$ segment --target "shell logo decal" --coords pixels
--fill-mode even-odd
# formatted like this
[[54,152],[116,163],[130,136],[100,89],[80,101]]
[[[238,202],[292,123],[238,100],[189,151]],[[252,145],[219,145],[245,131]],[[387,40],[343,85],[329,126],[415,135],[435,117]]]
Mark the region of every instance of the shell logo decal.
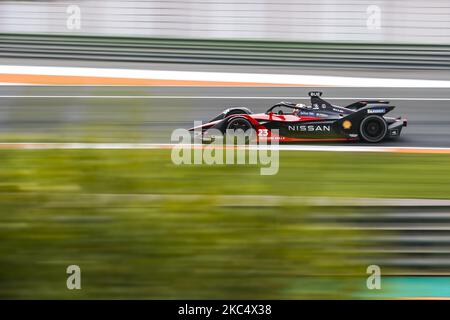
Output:
[[346,129],[350,129],[352,125],[351,121],[347,120],[345,120],[342,124],[343,128]]

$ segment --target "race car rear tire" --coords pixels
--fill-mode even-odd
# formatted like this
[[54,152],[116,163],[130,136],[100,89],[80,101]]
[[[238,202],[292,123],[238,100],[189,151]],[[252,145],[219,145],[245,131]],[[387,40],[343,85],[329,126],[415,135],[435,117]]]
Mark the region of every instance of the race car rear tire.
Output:
[[379,142],[384,139],[386,135],[388,130],[388,126],[384,118],[380,116],[376,115],[372,115],[365,118],[361,121],[360,128],[360,132],[359,132],[361,139],[367,142],[371,143],[375,143]]

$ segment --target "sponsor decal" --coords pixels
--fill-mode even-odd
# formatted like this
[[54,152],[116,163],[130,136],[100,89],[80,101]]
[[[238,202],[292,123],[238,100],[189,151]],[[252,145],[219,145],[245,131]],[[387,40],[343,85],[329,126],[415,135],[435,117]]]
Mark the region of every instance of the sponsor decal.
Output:
[[300,115],[309,116],[315,116],[315,113],[313,112],[302,111],[298,114]]
[[330,132],[331,130],[331,126],[329,125],[289,125],[288,128],[289,131],[293,131],[310,132]]
[[311,112],[306,111],[302,111],[297,114],[303,116],[320,117],[327,117],[330,115],[326,114],[317,112],[309,111]]
[[352,125],[351,121],[347,120],[345,120],[342,125],[344,129],[349,129],[353,126]]
[[385,113],[386,111],[386,109],[384,108],[378,108],[374,109],[367,109],[367,113],[372,114]]
[[285,140],[285,137],[281,136],[269,136],[265,138],[267,141],[274,140]]
[[326,109],[326,105],[325,104],[321,104],[320,106],[316,103],[311,106],[307,106],[307,108],[311,108],[315,110]]

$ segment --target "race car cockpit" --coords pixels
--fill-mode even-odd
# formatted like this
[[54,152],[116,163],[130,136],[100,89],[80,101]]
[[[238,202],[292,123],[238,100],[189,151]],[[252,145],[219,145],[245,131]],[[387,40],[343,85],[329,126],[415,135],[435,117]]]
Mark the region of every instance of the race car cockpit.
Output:
[[273,106],[266,111],[266,114],[273,113],[280,115],[299,115],[302,110],[306,111],[311,109],[311,106],[307,106],[304,104],[298,103],[298,104],[290,102],[281,102]]

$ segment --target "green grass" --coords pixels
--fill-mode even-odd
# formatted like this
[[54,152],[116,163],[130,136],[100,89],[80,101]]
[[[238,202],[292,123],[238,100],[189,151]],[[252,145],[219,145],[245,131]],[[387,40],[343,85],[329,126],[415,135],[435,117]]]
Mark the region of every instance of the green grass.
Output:
[[[213,298],[351,298],[365,282],[365,267],[353,262],[347,249],[356,246],[341,239],[354,235],[354,231],[320,230],[305,217],[315,209],[300,205],[275,207],[225,207],[217,205],[214,196],[226,194],[374,197],[450,198],[450,157],[443,155],[423,155],[363,153],[281,152],[279,173],[274,176],[260,176],[258,166],[222,166],[190,165],[176,166],[171,163],[169,150],[86,150],[22,151],[0,150],[0,297],[5,298]],[[82,270],[82,291],[67,291],[65,268],[71,264],[78,264]],[[174,198],[157,200],[136,196],[145,194],[206,195],[197,199]]]
[[260,165],[185,165],[177,166],[171,163],[170,150],[89,150],[23,151],[1,150],[0,155],[0,189],[4,192],[64,192],[133,194],[138,193],[165,194],[260,194],[312,196],[327,196],[450,199],[450,155],[356,153],[300,152],[281,152],[279,173],[273,176],[260,176]]

